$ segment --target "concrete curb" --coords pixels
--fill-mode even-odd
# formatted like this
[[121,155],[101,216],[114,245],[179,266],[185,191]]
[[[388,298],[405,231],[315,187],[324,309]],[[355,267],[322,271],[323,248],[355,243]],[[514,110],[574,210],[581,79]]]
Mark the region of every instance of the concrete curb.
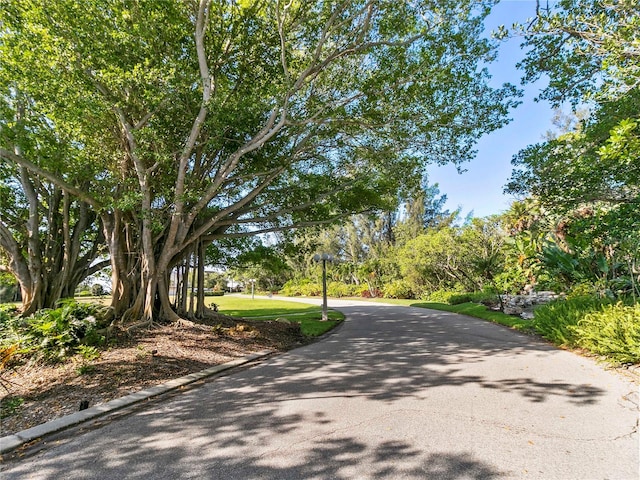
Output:
[[72,414],[58,418],[40,425],[0,438],[0,454],[7,453],[26,443],[34,440],[106,414],[171,391],[208,377],[264,357],[274,352],[265,350],[233,360],[224,364],[215,366],[204,370],[171,380],[163,384],[148,388]]

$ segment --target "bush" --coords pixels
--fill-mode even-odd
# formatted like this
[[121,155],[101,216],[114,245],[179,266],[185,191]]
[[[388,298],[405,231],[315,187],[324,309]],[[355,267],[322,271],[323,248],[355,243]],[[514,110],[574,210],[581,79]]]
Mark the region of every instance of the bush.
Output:
[[421,295],[421,299],[431,302],[438,303],[449,303],[450,298],[455,295],[460,293],[460,292],[448,290],[440,289],[435,291],[427,293],[426,295]]
[[516,267],[511,267],[496,275],[493,281],[497,289],[500,293],[511,294],[516,294],[520,293],[528,282],[527,277],[521,269]]
[[464,293],[460,294],[452,294],[449,298],[448,303],[451,305],[459,305],[459,304],[472,302],[472,294],[468,293]]
[[478,292],[458,294],[454,294],[449,297],[448,303],[452,305],[456,305],[470,302],[477,303],[481,303],[487,305],[492,305],[498,302],[497,294],[485,291],[484,291],[482,292]]
[[385,284],[382,289],[383,296],[386,298],[407,299],[414,298],[413,292],[409,283],[403,280],[395,280],[395,281]]
[[546,305],[540,306],[534,310],[534,316],[533,325],[536,331],[546,338],[559,345],[570,346],[577,346],[577,339],[574,327],[588,314],[593,312],[602,311],[604,306],[611,303],[609,299],[586,296],[563,300],[557,300]]
[[304,284],[300,286],[301,295],[306,296],[322,296],[322,285],[317,283],[313,283],[309,282]]
[[293,279],[286,282],[283,286],[280,293],[285,296],[314,296],[322,294],[322,288],[320,285],[313,283],[308,279]]
[[105,294],[105,291],[104,287],[100,284],[93,284],[91,287],[91,292],[93,296],[100,296]]
[[603,355],[620,363],[640,363],[640,303],[629,307],[619,303],[615,305],[605,305],[601,311],[588,313],[571,329],[577,338],[576,342],[579,346],[597,354]]
[[75,353],[81,344],[90,345],[98,345],[105,339],[98,334],[98,330],[106,326],[106,316],[108,308],[101,305],[85,303],[81,304],[71,300],[65,300],[57,309],[43,309],[24,319],[14,315],[7,321],[3,321],[2,330],[0,334],[0,346],[5,346],[11,344],[19,344],[19,354],[51,361],[60,360]]
[[350,296],[352,290],[350,285],[340,282],[330,282],[327,286],[327,296],[339,298],[342,297]]
[[281,290],[281,294],[285,296],[301,296],[300,282],[293,279],[286,282],[283,286]]

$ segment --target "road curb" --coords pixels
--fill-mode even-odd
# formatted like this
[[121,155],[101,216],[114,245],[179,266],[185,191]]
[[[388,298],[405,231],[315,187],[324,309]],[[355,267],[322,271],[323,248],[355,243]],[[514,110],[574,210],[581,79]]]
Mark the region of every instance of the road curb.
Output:
[[0,438],[0,454],[8,453],[26,443],[101,416],[182,387],[197,381],[262,358],[274,352],[270,350],[265,350],[250,355],[244,356],[226,363],[184,376],[150,388],[142,390],[78,412],[58,418],[25,430]]

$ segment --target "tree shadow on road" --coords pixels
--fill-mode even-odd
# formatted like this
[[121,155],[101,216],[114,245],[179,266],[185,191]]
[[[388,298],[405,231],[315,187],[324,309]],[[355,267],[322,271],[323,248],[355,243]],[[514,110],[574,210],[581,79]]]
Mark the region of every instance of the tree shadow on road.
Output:
[[[317,343],[282,355],[262,365],[244,370],[168,399],[160,400],[126,417],[44,453],[28,463],[13,465],[5,474],[7,480],[29,473],[35,478],[169,479],[180,478],[258,479],[363,478],[491,479],[510,475],[481,460],[461,444],[458,450],[439,453],[437,443],[427,452],[419,450],[409,439],[395,438],[373,429],[381,419],[372,414],[366,425],[335,420],[334,410],[348,407],[348,399],[360,396],[372,405],[389,404],[410,398],[418,402],[431,394],[465,395],[465,386],[473,385],[511,399],[538,404],[556,396],[573,407],[592,406],[605,391],[597,387],[564,379],[541,381],[524,374],[517,376],[507,372],[500,378],[481,373],[486,361],[514,362],[523,354],[527,359],[547,356],[557,351],[553,347],[525,336],[473,319],[416,309],[404,309],[401,319],[393,320],[379,307],[356,307],[343,309],[350,319],[340,332]],[[304,408],[304,401],[321,399],[324,406]],[[363,429],[376,433],[365,444],[360,433]]]

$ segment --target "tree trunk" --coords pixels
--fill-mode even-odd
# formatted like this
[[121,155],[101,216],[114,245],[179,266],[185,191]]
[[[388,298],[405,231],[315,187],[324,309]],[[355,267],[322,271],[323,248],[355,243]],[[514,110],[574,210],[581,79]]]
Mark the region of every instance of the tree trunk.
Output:
[[204,281],[205,271],[204,273],[205,255],[204,243],[201,239],[198,243],[198,248],[197,263],[198,267],[197,290],[197,299],[196,318],[203,318],[205,309],[204,300]]
[[103,214],[102,219],[105,239],[110,253],[110,257],[112,273],[112,293],[111,306],[117,319],[122,318],[127,311],[134,305],[138,295],[139,275],[136,258],[138,253],[132,247],[128,226],[123,224],[121,213],[116,211],[112,214]]

